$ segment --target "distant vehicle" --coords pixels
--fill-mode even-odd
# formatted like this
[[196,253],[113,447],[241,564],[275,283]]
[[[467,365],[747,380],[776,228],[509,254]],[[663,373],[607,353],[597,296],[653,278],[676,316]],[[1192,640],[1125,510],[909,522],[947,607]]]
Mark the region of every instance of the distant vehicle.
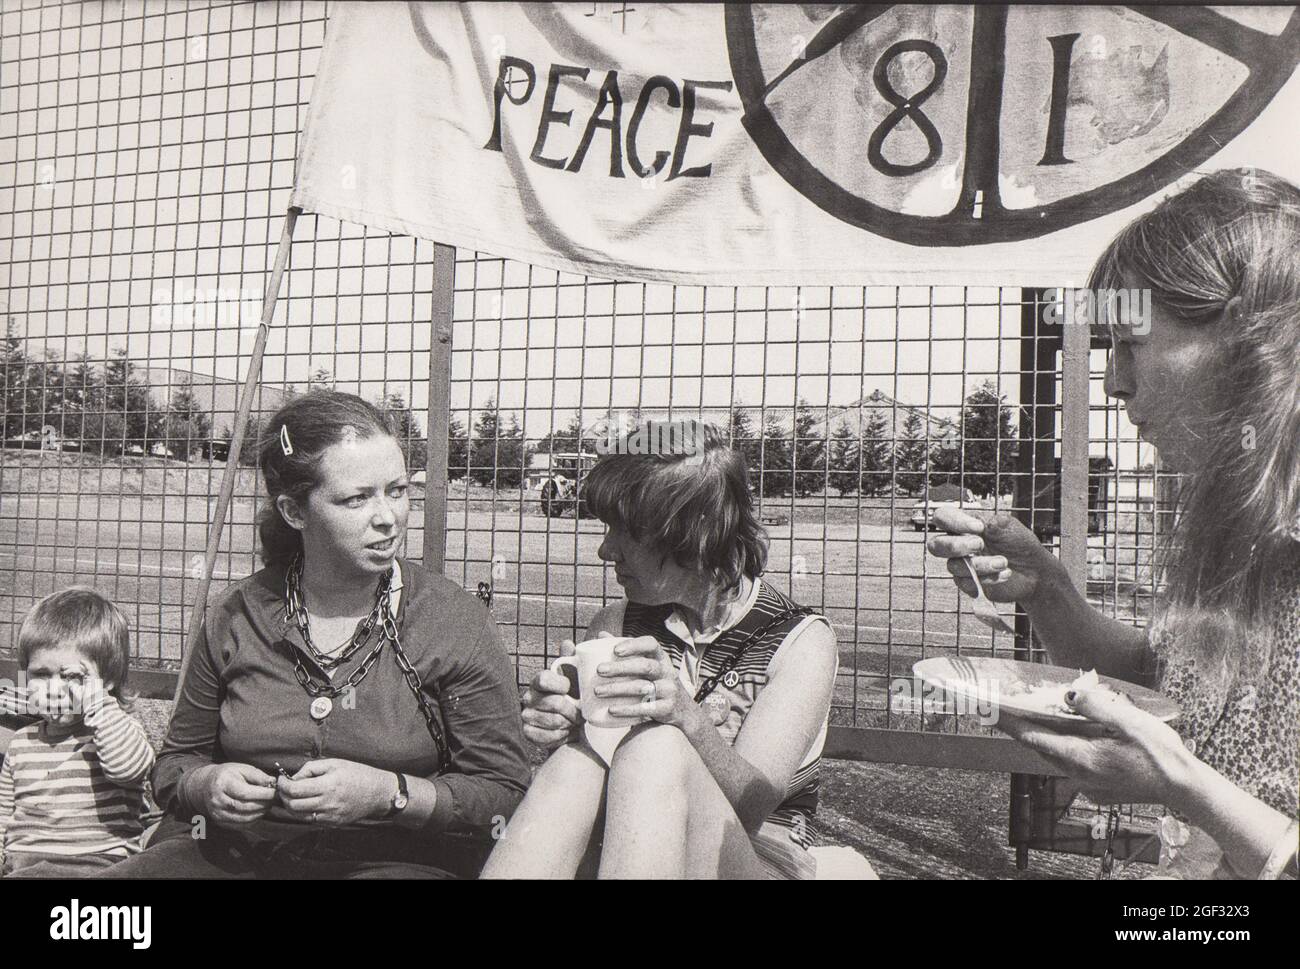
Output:
[[600,456],[586,452],[558,452],[534,454],[524,482],[526,491],[536,492],[540,510],[548,517],[560,517],[567,511],[572,510],[577,518],[584,517],[586,510],[580,494],[582,481]]
[[61,437],[55,428],[48,425],[42,429],[30,431],[24,434],[11,437],[4,441],[4,446],[9,448],[33,450],[68,451],[76,452],[82,450],[82,444],[79,440]]
[[177,458],[176,454],[161,441],[150,444],[147,453],[143,446],[137,443],[128,445],[123,449],[123,455],[139,456],[143,457],[147,455],[165,458]]
[[910,521],[914,530],[918,532],[927,531],[933,527],[934,512],[940,508],[948,507],[962,509],[986,509],[985,503],[974,496],[970,489],[964,489],[956,485],[946,484],[930,488],[927,496],[916,502],[910,516]]

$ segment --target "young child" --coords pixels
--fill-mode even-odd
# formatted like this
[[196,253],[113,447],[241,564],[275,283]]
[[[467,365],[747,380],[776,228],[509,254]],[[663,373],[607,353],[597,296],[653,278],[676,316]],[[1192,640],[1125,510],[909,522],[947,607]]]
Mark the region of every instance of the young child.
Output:
[[3,874],[25,877],[74,877],[105,868],[140,850],[143,783],[155,764],[144,728],[122,708],[129,655],[127,619],[111,602],[91,588],[73,587],[48,595],[30,610],[19,631],[18,665],[25,673],[29,692],[28,710],[42,719],[17,731],[8,747],[0,773],[0,837],[4,851]]

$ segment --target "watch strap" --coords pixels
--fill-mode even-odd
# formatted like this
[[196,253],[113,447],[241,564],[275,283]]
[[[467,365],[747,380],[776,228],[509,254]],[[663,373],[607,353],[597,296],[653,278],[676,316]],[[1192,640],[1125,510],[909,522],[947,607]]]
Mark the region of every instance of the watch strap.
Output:
[[389,810],[384,817],[390,818],[403,811],[409,802],[409,792],[407,782],[405,775],[400,772],[395,772],[397,780],[398,788],[397,793],[391,798]]

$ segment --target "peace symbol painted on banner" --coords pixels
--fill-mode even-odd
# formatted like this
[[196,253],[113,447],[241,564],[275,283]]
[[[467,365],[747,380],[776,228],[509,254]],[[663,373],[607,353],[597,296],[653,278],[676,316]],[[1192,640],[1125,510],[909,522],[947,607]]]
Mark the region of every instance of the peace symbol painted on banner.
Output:
[[906,244],[959,246],[1027,239],[1106,215],[1150,195],[1204,162],[1245,129],[1272,100],[1300,64],[1300,11],[1293,7],[1220,8],[1136,6],[755,5],[729,4],[725,13],[728,51],[747,131],[772,169],[809,200],[841,221]]

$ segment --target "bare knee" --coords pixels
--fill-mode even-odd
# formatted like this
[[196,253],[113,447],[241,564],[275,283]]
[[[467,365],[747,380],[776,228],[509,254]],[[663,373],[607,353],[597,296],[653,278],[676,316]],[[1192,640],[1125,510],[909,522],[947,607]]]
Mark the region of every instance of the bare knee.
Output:
[[553,778],[561,784],[597,776],[604,773],[604,765],[595,754],[585,747],[571,743],[562,746],[553,751],[537,772],[537,778],[545,777],[549,779]]
[[611,770],[633,769],[658,774],[671,774],[678,777],[685,775],[690,767],[690,759],[697,756],[681,731],[674,727],[660,724],[651,724],[637,727],[623,740],[612,757]]
[[689,790],[690,778],[699,757],[679,729],[669,726],[655,724],[636,728],[620,745],[612,758],[609,775],[610,790],[622,793],[655,791],[654,797],[686,796]]
[[539,771],[520,806],[510,820],[482,872],[482,878],[571,878],[580,864],[601,804],[605,780],[604,766],[593,754],[575,745],[567,745],[556,750]]

